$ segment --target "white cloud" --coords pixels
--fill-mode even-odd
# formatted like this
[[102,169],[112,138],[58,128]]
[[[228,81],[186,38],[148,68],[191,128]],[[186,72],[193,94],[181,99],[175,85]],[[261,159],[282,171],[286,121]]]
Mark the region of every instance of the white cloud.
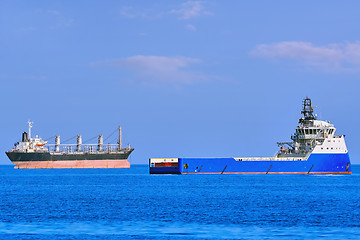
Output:
[[132,7],[128,6],[123,6],[120,10],[120,15],[126,18],[135,18],[139,16],[139,13],[135,11],[136,10]]
[[198,59],[185,57],[176,57],[154,56],[148,56],[138,55],[122,59],[107,61],[100,64],[101,65],[111,66],[114,67],[131,71],[135,75],[136,79],[140,80],[143,82],[181,84],[188,84],[207,79],[206,77],[196,72],[190,70],[189,68],[193,65],[202,62]]
[[61,28],[66,28],[71,27],[74,23],[74,19],[69,17],[68,14],[60,12],[60,11],[52,9],[51,10],[39,8],[35,9],[29,9],[28,14],[31,15],[31,19],[25,23],[27,26],[22,27],[16,30],[22,33],[29,33],[37,31],[41,31],[45,29],[49,29],[54,30]]
[[360,71],[360,42],[337,44],[332,44],[324,46],[315,46],[311,43],[307,42],[299,42],[293,41],[291,42],[281,42],[270,44],[261,44],[255,47],[255,48],[250,54],[254,56],[264,58],[276,60],[279,59],[288,59],[297,61],[304,65],[328,71],[348,71],[346,70],[355,71]]
[[121,16],[126,18],[133,19],[137,18],[150,19],[158,19],[162,18],[163,14],[162,12],[157,12],[153,9],[141,9],[135,8],[131,6],[122,6],[119,12]]
[[43,12],[50,16],[50,21],[47,22],[52,23],[51,27],[50,25],[49,28],[49,29],[53,29],[64,28],[69,27],[73,25],[74,21],[73,19],[66,16],[61,12],[57,10],[44,10],[38,9],[38,12],[42,13]]
[[59,11],[55,10],[47,10],[47,13],[54,15],[58,15],[57,16],[61,15],[61,13]]
[[204,6],[204,2],[200,1],[189,1],[182,3],[180,8],[171,10],[170,13],[173,14],[179,15],[180,20],[181,19],[185,19],[185,20],[204,15],[212,15],[212,13],[205,10]]
[[197,29],[194,25],[190,24],[187,24],[186,27],[187,29],[192,31],[196,31]]

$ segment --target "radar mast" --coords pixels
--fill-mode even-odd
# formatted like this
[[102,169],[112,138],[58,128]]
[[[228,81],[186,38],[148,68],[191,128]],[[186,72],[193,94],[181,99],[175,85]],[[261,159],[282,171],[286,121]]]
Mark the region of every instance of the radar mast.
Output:
[[31,129],[33,125],[33,121],[32,123],[29,119],[28,121],[29,133],[29,139],[31,139]]
[[304,120],[316,120],[316,116],[313,115],[313,109],[316,107],[311,105],[311,99],[307,97],[303,100],[303,110],[301,112],[304,116]]

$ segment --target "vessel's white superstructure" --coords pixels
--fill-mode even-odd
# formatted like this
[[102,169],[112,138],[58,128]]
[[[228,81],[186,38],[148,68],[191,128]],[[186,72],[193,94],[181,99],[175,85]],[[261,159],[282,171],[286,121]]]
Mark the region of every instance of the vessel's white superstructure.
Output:
[[275,157],[305,157],[312,153],[347,153],[347,147],[346,147],[344,135],[335,135],[336,128],[329,121],[325,121],[317,120],[317,116],[313,114],[313,106],[311,106],[311,99],[306,98],[303,103],[303,108],[302,113],[304,116],[300,118],[298,126],[296,127],[295,134],[292,135],[291,138],[294,142],[278,142],[278,145],[281,147],[279,152]]
[[36,152],[47,152],[49,151],[48,148],[44,147],[49,142],[42,140],[37,134],[34,139],[31,136],[31,130],[33,123],[34,122],[28,121],[29,130],[28,133],[24,132],[22,137],[22,141],[15,144],[15,149],[14,147],[13,151],[20,152],[29,152],[27,153]]

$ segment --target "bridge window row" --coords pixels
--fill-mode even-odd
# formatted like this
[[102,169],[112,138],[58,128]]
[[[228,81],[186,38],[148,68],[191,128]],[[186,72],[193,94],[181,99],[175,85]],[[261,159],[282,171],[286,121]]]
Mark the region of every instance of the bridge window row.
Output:
[[[317,134],[322,131],[320,130],[322,129],[296,129],[296,133],[301,135],[308,134]],[[325,133],[332,134],[334,131],[334,129],[328,129],[330,130],[325,130]]]

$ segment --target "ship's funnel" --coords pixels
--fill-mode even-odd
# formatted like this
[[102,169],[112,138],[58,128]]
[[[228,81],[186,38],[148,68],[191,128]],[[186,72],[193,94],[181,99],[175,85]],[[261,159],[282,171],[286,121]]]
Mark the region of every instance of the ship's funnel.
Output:
[[28,140],[28,133],[27,132],[23,132],[22,137],[22,142],[27,142]]
[[56,135],[55,140],[55,151],[58,152],[60,151],[60,135]]

